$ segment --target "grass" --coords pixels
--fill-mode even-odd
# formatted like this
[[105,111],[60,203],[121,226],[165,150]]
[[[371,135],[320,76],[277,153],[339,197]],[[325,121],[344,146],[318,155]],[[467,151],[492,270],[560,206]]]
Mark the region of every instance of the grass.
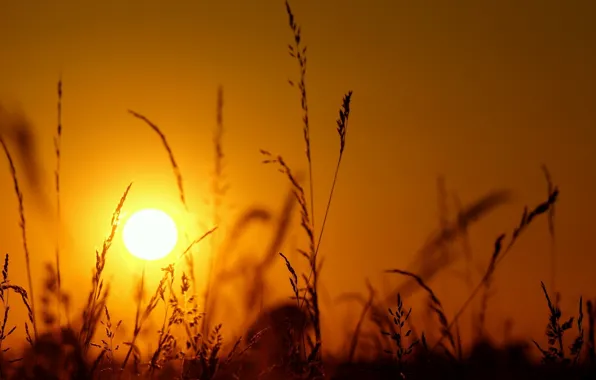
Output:
[[[135,299],[136,313],[132,333],[121,330],[123,321],[111,315],[108,307],[111,285],[103,275],[113,241],[120,226],[120,214],[133,184],[128,185],[116,206],[103,245],[96,253],[88,298],[77,319],[73,320],[68,292],[62,287],[60,228],[56,233],[55,261],[46,265],[39,317],[36,313],[23,195],[13,157],[3,137],[0,142],[6,156],[17,200],[26,266],[28,289],[9,282],[9,255],[5,255],[0,293],[4,313],[0,330],[0,379],[123,379],[127,378],[186,379],[247,379],[398,378],[407,379],[448,378],[587,378],[596,375],[595,313],[593,302],[579,299],[578,315],[563,320],[556,288],[555,207],[559,193],[546,166],[542,167],[547,183],[547,198],[534,207],[524,209],[520,220],[510,234],[501,234],[496,238],[489,263],[480,273],[480,280],[474,286],[472,253],[468,241],[469,226],[490,211],[509,201],[509,193],[504,191],[489,193],[467,206],[454,197],[456,217],[450,222],[444,179],[438,181],[440,219],[438,232],[420,251],[420,266],[416,272],[397,268],[385,271],[406,278],[408,287],[422,289],[428,300],[428,306],[439,327],[438,335],[431,339],[428,331],[418,331],[413,320],[423,313],[406,307],[400,290],[383,295],[367,281],[368,295],[344,294],[342,301],[358,301],[363,306],[341,357],[325,356],[319,300],[319,285],[324,261],[320,249],[346,147],[353,93],[347,90],[341,101],[336,126],[339,142],[338,157],[322,221],[315,224],[313,166],[307,86],[307,50],[290,3],[285,4],[293,40],[288,52],[300,67],[298,80],[289,84],[298,89],[302,116],[308,185],[295,175],[290,164],[281,155],[262,149],[263,162],[277,168],[288,181],[291,187],[262,260],[242,262],[229,269],[229,255],[238,239],[249,224],[275,220],[272,214],[262,209],[249,209],[232,224],[227,239],[218,239],[218,229],[224,223],[221,212],[229,186],[225,179],[223,88],[218,89],[214,137],[214,165],[212,186],[213,226],[196,239],[186,236],[187,248],[172,262],[163,268],[161,278],[146,301],[147,284],[143,267]],[[532,341],[543,361],[534,364],[529,358],[528,345],[511,342],[501,349],[492,345],[484,330],[494,275],[503,260],[534,221],[545,214],[548,220],[551,248],[550,293],[542,282],[548,315],[546,332],[547,347]],[[235,305],[249,311],[262,302],[265,294],[265,274],[281,261],[289,274],[289,303],[247,314],[246,333],[237,339],[226,336],[225,328],[211,317],[226,300],[221,287],[232,281],[243,281],[245,288],[236,290],[243,296],[244,305]],[[459,239],[462,243],[466,266],[464,277],[470,295],[452,316],[429,283],[454,260],[449,246]],[[300,214],[300,226],[309,247],[299,250],[306,264],[306,272],[299,272],[281,248],[292,223],[295,206]],[[188,211],[183,175],[165,133],[159,126],[141,113],[128,111],[155,133],[170,162],[182,205]],[[28,312],[23,331],[29,346],[22,352],[7,346],[5,340],[21,327],[10,322],[10,293],[16,294]],[[60,172],[62,141],[62,83],[58,81],[57,127],[54,142],[56,160],[55,181],[58,227],[61,222]],[[196,245],[212,243],[204,294],[199,294],[193,257]],[[465,312],[472,316],[477,331],[475,344],[468,350],[463,350],[460,321]],[[151,350],[139,346],[139,337],[152,316],[161,321]],[[571,330],[577,330],[572,341],[567,341]]]
[[21,237],[22,239],[23,249],[25,256],[27,277],[30,296],[30,308],[27,303],[29,311],[29,319],[34,332],[35,340],[38,336],[34,301],[32,281],[31,273],[30,254],[27,237],[26,220],[25,216],[23,195],[16,172],[14,161],[3,138],[0,137],[0,142],[9,164],[10,172],[13,182],[14,189],[18,202],[18,208],[20,220],[19,222],[22,234]]

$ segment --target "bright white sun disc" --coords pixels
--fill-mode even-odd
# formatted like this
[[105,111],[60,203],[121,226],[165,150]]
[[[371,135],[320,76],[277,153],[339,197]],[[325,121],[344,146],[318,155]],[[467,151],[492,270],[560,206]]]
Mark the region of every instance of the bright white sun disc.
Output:
[[123,241],[128,251],[133,255],[139,258],[147,260],[154,260],[162,258],[168,255],[173,249],[177,243],[178,235],[176,224],[170,216],[161,210],[153,209],[144,209],[133,214],[126,222],[123,229]]

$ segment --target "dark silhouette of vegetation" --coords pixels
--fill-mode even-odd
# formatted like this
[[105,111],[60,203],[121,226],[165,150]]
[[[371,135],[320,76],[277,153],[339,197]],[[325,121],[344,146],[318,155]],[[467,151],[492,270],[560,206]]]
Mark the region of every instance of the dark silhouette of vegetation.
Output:
[[[284,157],[261,149],[265,164],[273,165],[288,179],[290,191],[278,216],[259,208],[250,208],[233,223],[226,239],[215,239],[222,218],[220,212],[229,184],[224,180],[223,121],[223,88],[218,90],[216,127],[214,135],[213,226],[194,240],[187,236],[187,248],[171,263],[163,268],[160,280],[147,301],[142,297],[147,287],[144,268],[138,288],[133,332],[121,331],[122,320],[111,314],[108,305],[111,287],[103,272],[120,224],[120,215],[133,183],[126,188],[115,209],[104,244],[96,253],[88,298],[77,319],[72,322],[70,298],[62,283],[60,235],[56,236],[55,262],[46,264],[39,310],[35,308],[30,265],[32,261],[27,239],[25,203],[13,157],[2,132],[0,136],[17,199],[28,283],[28,290],[9,281],[9,254],[5,256],[0,287],[0,300],[4,311],[0,329],[0,379],[125,379],[129,378],[172,379],[392,379],[596,379],[595,314],[593,302],[579,298],[578,314],[563,319],[555,286],[556,271],[554,207],[560,193],[547,168],[543,166],[548,191],[545,199],[532,208],[525,207],[520,221],[510,233],[497,235],[489,263],[481,273],[477,285],[473,285],[472,256],[467,241],[468,227],[511,198],[508,190],[492,191],[466,206],[456,198],[456,217],[449,221],[445,183],[439,180],[440,227],[420,250],[412,269],[387,268],[386,272],[407,279],[402,287],[383,295],[367,281],[368,297],[357,294],[343,294],[342,302],[360,302],[359,317],[346,344],[346,350],[339,357],[326,354],[322,332],[319,284],[323,261],[320,249],[347,141],[353,94],[347,90],[340,104],[336,126],[339,139],[338,158],[320,229],[315,230],[311,139],[306,80],[307,68],[306,47],[289,1],[284,2],[293,39],[288,52],[297,61],[300,71],[296,86],[300,93],[306,161],[310,171],[306,188]],[[545,321],[547,345],[512,340],[499,347],[483,332],[490,288],[499,265],[535,219],[547,215],[551,245],[550,293],[542,282],[548,316],[536,310],[536,317]],[[460,238],[464,240],[465,278],[471,294],[453,316],[448,313],[429,282],[456,259],[447,246]],[[210,316],[226,300],[220,287],[234,280],[244,284],[236,290],[244,302],[234,305],[247,319],[245,334],[239,338],[226,337],[224,327]],[[240,259],[230,267],[228,257],[247,227],[256,222],[273,224],[273,238],[265,244],[261,259]],[[255,311],[255,305],[264,298],[266,273],[281,262],[289,274],[289,302]],[[298,208],[301,228],[309,248],[299,250],[308,270],[302,273],[280,249],[292,225],[294,208]],[[181,203],[188,212],[183,172],[161,127],[140,113],[128,111],[157,134],[171,164]],[[439,327],[438,336],[414,329],[412,320],[425,311],[409,308],[406,294],[421,290]],[[198,295],[193,257],[197,245],[213,239],[206,294]],[[63,127],[62,122],[62,79],[58,83],[58,124],[54,142],[56,158],[55,183],[58,222],[60,222],[60,171]],[[153,331],[156,343],[150,351],[138,345],[140,335],[149,318],[163,310],[158,331]],[[469,311],[479,332],[470,348],[463,350],[459,319]],[[9,314],[14,304],[9,295],[16,294],[27,311],[27,322],[14,325]],[[27,340],[23,350],[7,346],[5,340],[19,330]],[[31,157],[31,144],[17,144],[18,156]],[[37,168],[27,167],[24,175],[33,183]],[[469,308],[481,293],[480,308]],[[541,356],[541,361],[532,360],[532,349]],[[204,299],[204,308],[199,307],[199,298]],[[364,331],[364,325],[373,326],[373,330]]]

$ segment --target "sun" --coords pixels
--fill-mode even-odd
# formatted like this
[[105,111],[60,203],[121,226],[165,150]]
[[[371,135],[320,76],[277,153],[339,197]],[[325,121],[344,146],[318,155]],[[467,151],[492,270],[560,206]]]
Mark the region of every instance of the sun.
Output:
[[132,255],[145,260],[156,260],[165,257],[172,251],[176,244],[178,239],[178,232],[177,227],[173,219],[166,213],[160,210],[154,209],[143,209],[133,214],[126,222],[124,226],[122,235],[125,247]]

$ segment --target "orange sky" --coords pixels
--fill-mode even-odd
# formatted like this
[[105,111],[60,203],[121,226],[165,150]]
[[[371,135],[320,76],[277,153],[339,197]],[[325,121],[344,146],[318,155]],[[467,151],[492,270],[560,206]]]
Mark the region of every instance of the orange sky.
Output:
[[[517,224],[524,204],[535,205],[545,199],[546,185],[539,165],[546,163],[561,191],[556,218],[559,260],[558,281],[566,310],[575,312],[578,296],[594,297],[594,227],[596,176],[596,29],[592,20],[596,7],[593,1],[461,1],[455,6],[436,0],[414,2],[379,0],[294,1],[292,5],[308,48],[308,84],[316,190],[316,217],[320,222],[338,151],[335,121],[342,96],[348,90],[354,91],[347,146],[321,251],[326,260],[322,281],[330,301],[344,291],[362,291],[367,277],[380,284],[384,268],[406,268],[437,223],[436,177],[444,174],[449,191],[456,191],[465,203],[474,200],[495,188],[513,189],[515,199],[472,227],[472,246],[478,263],[486,264],[495,236]],[[154,120],[167,135],[183,173],[192,211],[205,224],[210,216],[207,205],[213,150],[212,144],[217,86],[224,85],[225,149],[232,215],[257,203],[279,211],[286,192],[286,180],[271,167],[261,165],[260,147],[283,155],[294,170],[305,170],[299,97],[286,81],[297,77],[296,63],[286,53],[291,38],[283,1],[71,1],[1,3],[0,7],[0,101],[9,108],[22,110],[35,127],[40,159],[44,166],[48,197],[53,201],[53,137],[56,123],[56,83],[61,73],[64,81],[62,197],[65,228],[66,286],[73,290],[89,286],[95,246],[99,246],[108,230],[111,213],[128,183],[134,181],[129,207],[161,207],[172,213],[182,213],[168,159],[153,131],[126,113],[130,108]],[[549,281],[547,223],[542,219],[531,228],[497,272],[489,322],[498,338],[505,318],[515,319],[514,334],[540,336],[547,321],[539,280]],[[16,205],[7,169],[0,189],[4,214],[0,230],[1,252],[11,252],[13,281],[26,285]],[[35,275],[43,273],[42,262],[53,258],[53,239],[26,189],[25,198]],[[114,302],[122,305],[131,300],[125,288],[138,267],[120,265],[130,260],[120,244],[114,247],[112,267],[114,281],[123,281]],[[451,312],[463,301],[465,288],[455,276],[445,272],[433,284]],[[343,326],[344,305],[330,312],[327,326]],[[291,294],[283,263],[280,259],[273,276]],[[245,243],[247,252],[260,248],[259,232]],[[286,247],[295,247],[301,232],[296,230]]]

